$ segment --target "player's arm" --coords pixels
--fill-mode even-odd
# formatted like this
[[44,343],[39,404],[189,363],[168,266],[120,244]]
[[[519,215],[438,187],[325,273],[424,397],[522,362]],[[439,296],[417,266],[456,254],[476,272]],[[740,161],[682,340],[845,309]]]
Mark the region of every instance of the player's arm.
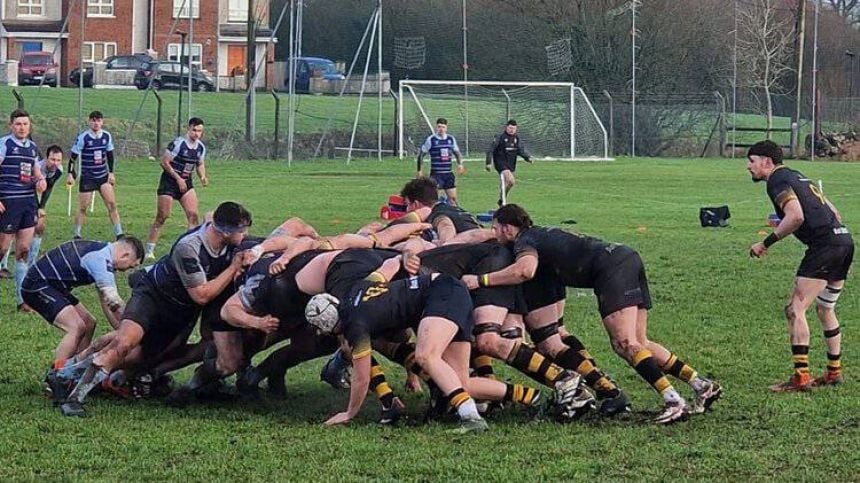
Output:
[[199,262],[198,255],[190,245],[180,244],[175,247],[172,261],[189,296],[197,305],[204,305],[215,299],[234,279],[241,269],[244,255],[240,253],[234,255],[230,265],[223,272],[213,279],[207,281],[206,276]]
[[446,216],[440,216],[435,219],[433,223],[433,227],[436,231],[439,239],[439,243],[443,244],[449,241],[457,235],[456,229],[452,220]]
[[201,158],[198,163],[196,167],[196,171],[199,179],[204,187],[208,186],[209,182],[206,170],[205,163],[204,159]]
[[267,334],[271,333],[276,331],[279,325],[279,320],[267,314],[262,316],[255,315],[250,308],[246,306],[240,293],[235,293],[228,299],[222,307],[220,314],[222,319],[234,327],[259,330]]
[[109,183],[114,185],[115,181],[115,175],[114,171],[115,165],[115,150],[113,142],[113,137],[108,132],[108,144],[105,150],[106,152],[107,164],[109,173],[108,175]]
[[300,237],[304,236],[316,239],[319,235],[313,226],[298,217],[291,217],[284,222],[270,233],[269,237],[282,236]]
[[47,188],[47,182],[45,178],[42,173],[38,163],[34,161],[33,168],[33,177],[35,188],[38,193],[43,193]]
[[538,264],[537,252],[525,252],[518,257],[515,262],[504,269],[486,274],[478,275],[463,275],[462,280],[471,291],[480,287],[485,287],[511,285],[517,285],[532,279],[536,272]]
[[399,271],[402,263],[402,255],[397,255],[397,256],[387,259],[373,272],[367,277],[367,280],[382,282],[387,282],[393,279]]
[[364,403],[369,387],[371,375],[371,348],[370,337],[366,334],[361,337],[359,344],[350,345],[352,355],[353,369],[351,377],[350,390],[350,397],[347,410],[341,413],[335,415],[325,422],[326,425],[344,424],[349,422],[357,415]]
[[[160,160],[160,163],[163,170],[165,172],[175,180],[178,182],[183,181],[181,177],[173,168],[171,164],[172,160],[176,157],[176,153],[177,148],[165,150]],[[173,143],[170,145],[173,146]]]
[[54,187],[54,183],[46,184],[46,189],[41,195],[39,200],[38,207],[40,210],[44,210],[51,195]]
[[491,229],[479,228],[474,228],[476,229],[469,230],[459,233],[444,243],[445,244],[473,244],[487,242],[496,238]]
[[522,138],[518,138],[519,140],[517,150],[517,154],[521,157],[526,161],[532,163],[531,154],[526,147],[522,141]]
[[69,154],[68,171],[66,184],[70,186],[72,185],[77,177],[76,165],[83,144],[81,135],[79,135],[74,144],[70,149]]
[[498,147],[501,140],[501,136],[495,136],[493,140],[489,146],[486,152],[485,166],[488,170],[493,163],[493,159],[494,153]]
[[416,163],[417,163],[416,172],[419,178],[422,174],[422,161],[425,154],[429,153],[431,145],[431,141],[432,135],[427,137],[419,150]]
[[463,158],[456,139],[452,137],[453,141],[453,146],[452,150],[458,165],[458,173],[462,174],[465,170],[463,162]]
[[410,212],[388,223],[387,228],[395,225],[407,223],[422,223],[427,220],[431,212],[431,207],[423,207],[416,210]]
[[115,276],[113,270],[112,261],[101,251],[88,253],[81,258],[82,267],[88,272],[95,282],[101,307],[104,314],[112,328],[117,329],[121,322],[125,304],[118,291]]

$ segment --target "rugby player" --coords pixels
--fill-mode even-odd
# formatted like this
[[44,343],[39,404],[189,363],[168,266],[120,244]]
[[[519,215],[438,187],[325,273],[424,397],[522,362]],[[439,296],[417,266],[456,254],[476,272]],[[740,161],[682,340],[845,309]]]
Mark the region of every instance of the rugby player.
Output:
[[180,236],[168,255],[159,260],[137,283],[123,313],[119,328],[93,343],[99,349],[80,362],[78,371],[84,373],[60,410],[64,415],[81,416],[85,414],[82,403],[87,393],[109,375],[111,371],[130,361],[154,359],[182,335],[189,334],[196,322],[203,306],[216,299],[221,292],[231,284],[242,268],[244,254],[235,249],[243,240],[252,221],[251,214],[242,206],[233,202],[223,202],[216,209],[212,220]]
[[174,199],[178,201],[184,211],[189,229],[198,225],[198,198],[193,185],[193,173],[196,172],[203,187],[209,186],[205,165],[206,149],[201,139],[204,131],[204,121],[197,117],[192,117],[188,122],[187,135],[177,138],[169,144],[161,159],[162,172],[157,192],[156,216],[150,228],[146,248],[147,259],[155,259],[154,251],[162,227],[170,215]]
[[[853,260],[854,244],[852,236],[843,224],[839,211],[824,195],[815,182],[783,164],[782,149],[773,141],[761,141],[749,148],[747,169],[754,182],[766,181],[766,191],[780,219],[778,226],[763,241],[753,244],[749,251],[751,257],[761,258],[778,241],[792,234],[808,248],[796,273],[792,295],[784,311],[788,326],[794,370],[788,381],[772,386],[771,390],[779,392],[808,390],[812,386],[836,385],[842,383],[841,348],[841,332],[835,309]],[[806,314],[814,299],[818,318],[822,327],[827,348],[827,368],[822,376],[812,379],[809,372],[808,356],[810,337]]]
[[492,165],[501,176],[504,183],[504,193],[499,193],[498,205],[502,206],[503,196],[507,200],[507,195],[515,184],[516,161],[518,156],[522,157],[527,162],[532,163],[531,156],[520,138],[518,134],[518,126],[516,120],[508,120],[504,130],[500,135],[496,136],[487,151],[485,169],[489,172]]
[[47,183],[38,162],[38,148],[29,138],[31,131],[31,122],[29,114],[25,110],[17,109],[10,114],[10,134],[0,138],[0,253],[6,253],[14,238],[15,244],[15,265],[16,301],[19,312],[25,308],[21,293],[21,285],[27,273],[29,254],[38,217],[38,209],[37,194],[46,191]]
[[136,268],[143,259],[143,247],[141,241],[127,235],[112,243],[78,240],[66,242],[51,250],[31,266],[22,284],[22,295],[25,303],[43,317],[48,323],[65,333],[55,351],[55,356],[52,370],[61,369],[69,358],[89,346],[96,326],[96,319],[72,293],[72,289],[95,283],[102,309],[112,328],[117,329],[125,305],[118,291],[114,273]]
[[[587,363],[565,369],[524,342],[521,337],[504,336],[514,327],[509,320],[518,312],[518,297],[522,297],[520,287],[511,285],[490,287],[479,287],[471,292],[474,308],[473,315],[476,347],[483,354],[499,359],[540,383],[556,389],[560,393],[564,392],[563,384],[571,377],[570,370],[579,373],[583,379],[595,392],[600,403],[600,414],[611,416],[627,410],[629,405],[626,395],[617,389],[614,383],[592,364]],[[459,278],[467,274],[485,274],[503,269],[515,261],[509,247],[496,243],[448,245],[419,253],[418,257],[422,267]],[[478,359],[476,369],[481,376],[482,361]]]
[[[696,371],[662,346],[647,338],[647,316],[651,301],[643,263],[637,252],[628,247],[557,229],[534,226],[528,213],[515,203],[501,207],[494,213],[493,229],[499,242],[511,245],[517,261],[505,269],[481,275],[465,275],[463,280],[470,289],[522,283],[528,313],[526,320],[533,340],[541,351],[549,355],[563,367],[587,366],[588,360],[582,353],[571,348],[559,334],[557,325],[563,316],[566,287],[592,288],[597,296],[600,314],[615,352],[632,366],[665,400],[664,410],[653,420],[659,424],[667,424],[686,419],[690,413],[704,412],[723,392],[718,383],[699,376]],[[663,371],[691,385],[697,397],[691,409],[664,375]]]
[[[123,234],[123,230],[118,211],[114,187],[116,180],[114,172],[115,164],[113,137],[109,132],[103,129],[104,119],[103,114],[99,111],[92,111],[88,116],[89,129],[79,134],[70,151],[68,174],[66,182],[67,186],[73,186],[79,174],[79,206],[76,214],[73,235],[76,239],[81,237],[81,230],[87,214],[87,209],[95,192],[99,193],[105,203],[113,228],[114,235],[118,238]],[[79,173],[76,169],[76,163],[80,157]]]
[[463,174],[465,170],[461,153],[456,140],[453,136],[447,133],[448,127],[448,121],[444,118],[438,118],[436,122],[435,133],[428,136],[419,151],[417,158],[417,178],[422,178],[422,160],[425,155],[430,154],[431,166],[429,178],[434,180],[439,189],[445,191],[449,204],[458,205],[455,176],[452,169],[452,155],[456,158],[458,166],[457,170],[458,174]]
[[[39,160],[39,166],[45,178],[46,184],[46,188],[39,198],[38,209],[38,217],[35,228],[27,265],[32,266],[37,260],[41,245],[42,239],[46,225],[46,207],[54,186],[58,180],[62,177],[62,169],[63,153],[62,148],[56,145],[52,145],[47,150],[47,158]],[[6,273],[6,276],[0,275],[0,278],[8,278],[8,259],[11,253],[12,248],[11,244],[0,264],[0,274]]]
[[476,230],[485,235],[477,241],[491,238],[492,234],[483,228],[471,214],[459,207],[450,205],[439,201],[436,183],[430,178],[418,178],[410,181],[402,188],[401,195],[407,204],[407,214],[395,221],[396,223],[423,222],[429,223],[435,232],[436,244],[443,244],[458,241],[463,238],[462,234]]

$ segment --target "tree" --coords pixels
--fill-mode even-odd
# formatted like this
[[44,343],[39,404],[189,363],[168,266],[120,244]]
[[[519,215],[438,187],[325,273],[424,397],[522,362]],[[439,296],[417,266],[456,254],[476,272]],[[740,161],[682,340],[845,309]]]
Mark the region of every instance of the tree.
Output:
[[853,24],[860,24],[860,0],[828,0],[829,4],[836,13]]
[[[739,83],[753,88],[755,93],[763,95],[766,106],[767,129],[771,129],[773,125],[773,95],[786,92],[786,77],[795,70],[792,67],[794,32],[794,20],[779,0],[748,0],[738,11],[738,49]],[[768,130],[768,139],[772,134]]]

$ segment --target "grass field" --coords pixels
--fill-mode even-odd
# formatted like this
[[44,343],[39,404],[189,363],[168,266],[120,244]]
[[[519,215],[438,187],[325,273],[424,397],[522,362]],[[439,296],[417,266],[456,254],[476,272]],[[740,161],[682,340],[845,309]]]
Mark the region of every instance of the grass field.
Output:
[[[593,478],[608,480],[857,480],[860,473],[860,422],[856,359],[860,305],[854,273],[840,301],[847,384],[798,395],[773,395],[766,386],[787,376],[791,366],[782,308],[803,249],[794,239],[777,244],[763,261],[747,258],[748,246],[759,238],[771,209],[762,185],[751,184],[742,160],[620,159],[612,163],[543,163],[523,165],[511,201],[524,204],[540,224],[555,225],[574,218],[578,230],[639,249],[647,266],[655,306],[650,318],[651,338],[661,341],[700,371],[724,382],[725,395],[711,413],[672,427],[657,427],[643,420],[660,406],[659,398],[610,350],[591,295],[569,291],[566,324],[582,337],[601,364],[631,396],[635,412],[627,421],[590,420],[568,425],[529,422],[524,411],[509,410],[492,418],[490,431],[477,436],[451,438],[444,424],[381,429],[374,424],[378,408],[371,402],[351,426],[326,430],[321,423],[327,415],[344,407],[349,394],[335,391],[317,380],[321,359],[289,372],[287,400],[171,409],[156,401],[121,401],[96,397],[89,402],[90,419],[64,419],[42,395],[40,383],[59,335],[38,317],[15,314],[10,281],[0,282],[0,340],[4,341],[0,375],[0,480],[407,480],[567,480]],[[254,232],[263,234],[285,217],[298,214],[327,234],[352,230],[374,217],[387,194],[396,192],[412,173],[413,163],[383,162],[297,164],[291,169],[275,162],[210,162],[211,187],[199,190],[204,210],[226,199],[241,201],[255,214]],[[153,215],[158,166],[152,161],[121,161],[118,170],[119,204],[127,232],[143,236]],[[825,190],[852,228],[860,227],[860,165],[794,162],[809,178],[823,178]],[[458,182],[463,206],[475,212],[493,207],[497,179],[472,164]],[[65,193],[61,190],[51,199],[46,249],[69,237],[71,222],[65,215]],[[698,207],[727,203],[733,212],[729,229],[703,229],[698,226]],[[84,229],[85,237],[106,239],[112,232],[101,205]],[[819,374],[825,362],[821,330],[812,323],[812,370]],[[160,246],[161,254],[182,230],[181,216],[174,210]],[[419,420],[424,403],[420,397],[408,396],[409,415]],[[93,289],[77,291],[84,303],[97,310]],[[394,388],[402,388],[402,372],[391,367]],[[505,377],[523,378],[496,366]],[[181,382],[190,377],[187,370],[177,376]]]

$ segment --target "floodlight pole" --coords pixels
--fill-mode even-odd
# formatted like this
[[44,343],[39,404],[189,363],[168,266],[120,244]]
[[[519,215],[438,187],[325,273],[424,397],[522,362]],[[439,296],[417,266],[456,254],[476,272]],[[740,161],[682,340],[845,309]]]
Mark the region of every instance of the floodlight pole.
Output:
[[[81,0],[79,4],[81,11],[80,22],[81,20],[81,31],[79,63],[78,115],[78,127],[79,133],[83,128],[83,98],[84,76],[84,67],[83,63],[86,14],[87,5]],[[93,62],[93,80],[95,77],[95,62]]]
[[636,8],[640,0],[631,0],[632,22],[632,71],[631,118],[631,156],[636,157],[635,141],[636,143],[636,39],[637,35],[636,26],[636,19],[637,13]]
[[467,0],[462,0],[462,22],[463,62],[464,98],[464,111],[465,133],[465,156],[468,157],[470,152],[469,143],[470,145],[469,128],[469,114],[468,103],[469,99],[468,90],[468,71],[469,67],[468,60],[468,38],[467,34],[468,30],[467,21]]
[[255,50],[256,21],[254,16],[255,8],[255,0],[248,0],[248,10],[246,48],[246,81],[248,93],[246,97],[246,141],[250,143],[254,141],[256,136],[255,122],[256,104],[255,88],[254,84],[256,63]]
[[[181,134],[182,118],[182,108],[183,90],[181,86],[183,75],[180,67],[180,84],[178,100],[177,122],[176,125],[176,135],[178,138]],[[180,66],[181,64],[181,54],[185,47],[185,45],[187,34],[186,32],[177,30],[176,33],[180,35],[181,39],[180,50]]]
[[383,95],[382,72],[382,36],[383,32],[382,17],[383,13],[382,0],[378,0],[378,12],[379,10],[377,41],[377,67],[378,75],[377,80],[378,94],[377,145],[378,161],[382,162],[382,109]]
[[[192,115],[192,91],[193,81],[192,60],[193,56],[192,52],[193,48],[194,28],[194,0],[189,0],[188,10],[189,14],[188,18],[189,22],[188,55],[187,65],[188,67],[188,90],[187,113],[189,119]],[[181,82],[180,84],[180,91],[181,89]]]
[[815,161],[815,150],[817,135],[818,137],[817,123],[820,122],[817,115],[818,101],[818,87],[817,83],[818,67],[818,33],[820,10],[821,0],[819,0],[815,3],[814,24],[813,59],[812,86],[812,130],[810,152],[810,159]]

